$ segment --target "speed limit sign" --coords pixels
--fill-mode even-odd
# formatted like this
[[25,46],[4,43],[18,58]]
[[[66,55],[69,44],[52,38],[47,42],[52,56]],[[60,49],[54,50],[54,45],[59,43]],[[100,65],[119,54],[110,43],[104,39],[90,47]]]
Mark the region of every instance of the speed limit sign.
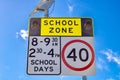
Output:
[[27,74],[32,75],[94,75],[96,70],[95,63],[94,41],[93,36],[93,32],[92,19],[90,18],[32,18],[30,19],[29,30],[28,51],[27,58]]
[[62,62],[64,63],[61,65],[65,67],[62,67],[63,73],[65,75],[69,74],[70,75],[75,75],[73,74],[80,75],[84,75],[88,74],[86,75],[94,74],[95,72],[95,66],[94,62],[95,58],[94,55],[93,42],[93,38],[91,37],[87,38],[89,37],[84,38],[78,37],[68,37],[65,39],[66,38],[62,38]]

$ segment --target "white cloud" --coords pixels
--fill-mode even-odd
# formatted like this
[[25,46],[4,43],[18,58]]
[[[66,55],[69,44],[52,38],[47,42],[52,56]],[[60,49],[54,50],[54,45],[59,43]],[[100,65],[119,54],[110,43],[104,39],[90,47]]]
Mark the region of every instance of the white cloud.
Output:
[[19,38],[17,37],[21,36],[21,38],[24,38],[22,39],[27,40],[28,36],[28,31],[23,29],[21,30],[19,31],[21,32],[16,32],[16,37]]
[[70,13],[74,10],[74,7],[71,3],[70,5],[71,1],[69,0],[65,0],[67,1],[67,5]]
[[72,5],[68,5],[69,11],[70,12],[72,12],[74,7]]
[[65,76],[60,76],[60,80],[63,80],[64,77],[67,77]]
[[18,80],[28,80],[26,76],[22,74],[20,75],[18,75]]
[[119,66],[120,64],[120,56],[117,55],[115,51],[114,53],[111,49],[108,49],[100,52],[103,53],[105,55],[106,55],[108,61],[110,62],[114,62],[118,64]]
[[[106,62],[104,62],[106,61],[101,58],[98,58],[97,64],[97,68],[101,70],[105,70],[109,71],[109,69]],[[104,66],[103,67],[103,65],[104,65]]]

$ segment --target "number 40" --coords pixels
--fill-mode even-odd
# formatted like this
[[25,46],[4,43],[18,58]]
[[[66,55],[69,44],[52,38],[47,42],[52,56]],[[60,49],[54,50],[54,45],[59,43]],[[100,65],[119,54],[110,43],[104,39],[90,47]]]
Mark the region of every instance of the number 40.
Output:
[[[78,55],[79,53],[79,59],[84,62],[87,61],[89,56],[88,53],[87,49],[83,48],[81,50],[80,48]],[[76,54],[76,50],[77,49],[73,48],[68,55],[67,58],[72,58],[75,63],[77,57]],[[82,56],[82,52],[85,52],[86,56],[84,59]]]

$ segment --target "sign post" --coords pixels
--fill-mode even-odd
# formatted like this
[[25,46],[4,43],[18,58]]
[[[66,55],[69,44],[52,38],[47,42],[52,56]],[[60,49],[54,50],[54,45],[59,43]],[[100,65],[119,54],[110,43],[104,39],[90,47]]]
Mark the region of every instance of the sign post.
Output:
[[83,80],[87,80],[87,75],[94,75],[96,70],[95,69],[95,60],[94,45],[93,32],[92,19],[90,18],[48,18],[44,17],[46,18],[32,18],[30,19],[29,32],[28,52],[27,61],[27,73],[30,75],[81,75]]
[[49,10],[48,9],[44,11],[44,17],[49,17]]
[[82,80],[87,80],[87,76],[82,76]]

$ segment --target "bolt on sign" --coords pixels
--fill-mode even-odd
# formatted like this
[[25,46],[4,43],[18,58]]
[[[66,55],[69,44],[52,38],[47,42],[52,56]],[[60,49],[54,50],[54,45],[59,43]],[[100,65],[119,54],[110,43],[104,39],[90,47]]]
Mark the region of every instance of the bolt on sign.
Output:
[[28,45],[27,64],[27,73],[31,75],[82,75],[94,75],[96,71],[95,62],[94,43],[93,34],[93,30],[92,19],[90,18],[31,18],[29,22],[29,36]]

